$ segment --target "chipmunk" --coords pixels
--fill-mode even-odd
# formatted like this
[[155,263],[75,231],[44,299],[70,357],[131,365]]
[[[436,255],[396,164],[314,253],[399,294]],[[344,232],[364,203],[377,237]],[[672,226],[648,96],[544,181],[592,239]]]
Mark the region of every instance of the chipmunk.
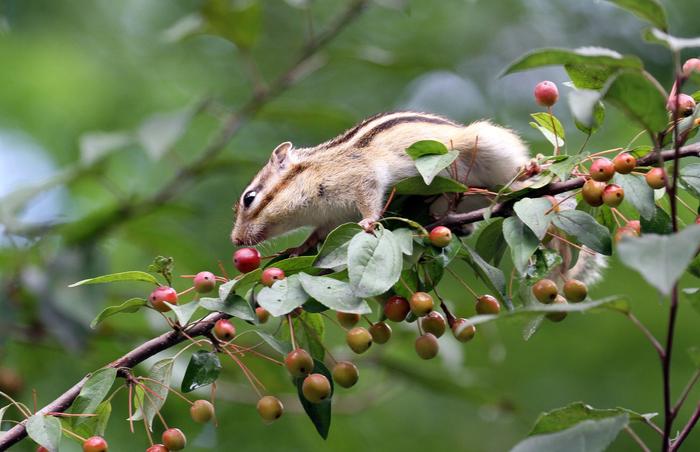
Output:
[[298,254],[318,243],[335,227],[345,222],[356,221],[367,231],[371,231],[382,214],[388,191],[399,181],[418,174],[414,162],[405,150],[415,142],[423,140],[437,140],[448,148],[461,151],[451,176],[467,185],[492,189],[509,183],[529,161],[528,150],[523,142],[513,131],[486,121],[478,121],[466,126],[434,114],[406,111],[378,114],[366,119],[338,136],[315,147],[295,148],[290,141],[282,143],[274,149],[268,163],[255,177],[236,204],[236,221],[230,238],[237,245],[254,245],[266,239],[302,226],[314,226],[315,230],[304,245],[294,252]]

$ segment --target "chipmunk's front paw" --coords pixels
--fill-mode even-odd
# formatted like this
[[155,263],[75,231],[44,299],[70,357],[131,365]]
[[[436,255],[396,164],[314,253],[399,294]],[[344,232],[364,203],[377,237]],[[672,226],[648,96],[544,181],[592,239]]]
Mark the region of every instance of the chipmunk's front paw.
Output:
[[376,220],[375,220],[371,218],[365,218],[358,223],[364,230],[364,231],[368,233],[372,233],[374,231],[376,224]]

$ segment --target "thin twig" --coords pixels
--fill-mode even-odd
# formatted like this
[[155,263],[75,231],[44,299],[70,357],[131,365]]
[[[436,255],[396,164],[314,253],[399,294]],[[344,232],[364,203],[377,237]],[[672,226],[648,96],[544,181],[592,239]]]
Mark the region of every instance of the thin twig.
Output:
[[641,449],[645,452],[650,452],[649,448],[637,434],[627,425],[624,428],[625,431]]
[[664,359],[665,352],[662,346],[656,338],[636,316],[630,312],[625,314],[628,319],[643,333],[657,352],[660,359]]

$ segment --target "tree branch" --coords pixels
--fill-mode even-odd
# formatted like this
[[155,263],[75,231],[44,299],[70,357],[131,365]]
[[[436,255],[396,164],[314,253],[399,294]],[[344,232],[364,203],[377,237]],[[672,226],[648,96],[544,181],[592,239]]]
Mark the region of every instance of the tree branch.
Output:
[[[105,367],[118,368],[132,368],[147,359],[188,339],[187,335],[192,338],[206,335],[213,327],[217,320],[229,318],[229,315],[221,313],[213,313],[186,329],[182,332],[178,331],[167,332],[142,344]],[[36,414],[46,414],[50,412],[64,412],[70,407],[90,375],[87,375],[76,384],[49,404],[39,410]],[[4,451],[21,440],[26,436],[25,420],[12,428],[0,437],[0,451]]]
[[[577,189],[583,186],[586,179],[585,177],[579,177],[562,182],[555,182],[526,193],[521,197],[496,204],[490,208],[485,208],[465,213],[456,213],[450,214],[438,220],[430,225],[426,226],[427,229],[440,225],[449,226],[458,226],[466,224],[478,222],[484,219],[484,215],[490,211],[490,217],[505,217],[511,214],[512,205],[519,199],[525,197],[541,197],[547,195],[555,195]],[[654,165],[660,160],[673,160],[675,156],[675,149],[661,151],[660,153],[652,152],[637,160],[638,166],[647,166]],[[678,158],[695,157],[700,157],[700,143],[694,143],[679,149]]]

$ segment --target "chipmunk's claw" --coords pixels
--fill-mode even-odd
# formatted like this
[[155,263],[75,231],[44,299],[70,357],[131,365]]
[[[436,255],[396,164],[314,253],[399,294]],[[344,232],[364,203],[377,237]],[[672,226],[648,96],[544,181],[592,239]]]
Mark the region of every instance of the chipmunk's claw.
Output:
[[358,223],[360,227],[362,227],[365,232],[369,233],[373,233],[375,229],[376,224],[376,220],[369,218],[365,218]]

